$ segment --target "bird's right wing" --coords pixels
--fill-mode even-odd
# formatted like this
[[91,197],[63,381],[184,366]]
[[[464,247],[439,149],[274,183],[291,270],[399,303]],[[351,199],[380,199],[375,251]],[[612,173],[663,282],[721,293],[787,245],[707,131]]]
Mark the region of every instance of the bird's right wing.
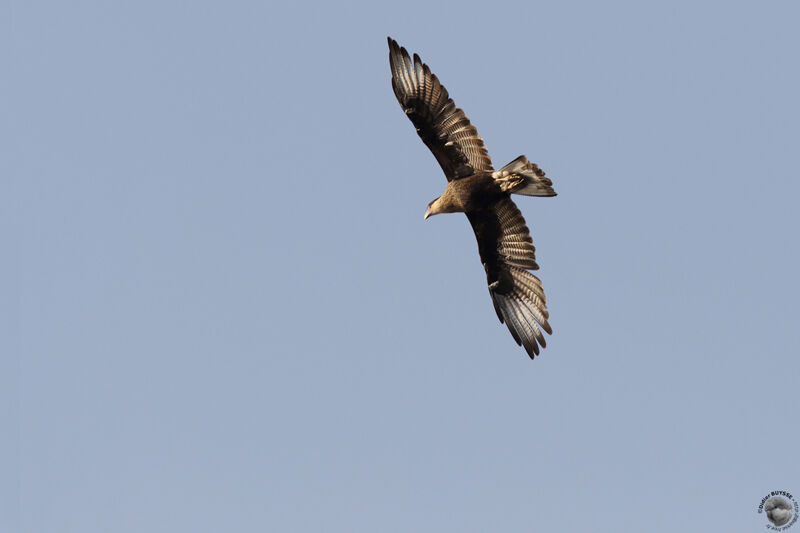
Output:
[[549,314],[546,308],[546,301],[541,281],[527,270],[539,269],[535,259],[535,251],[530,233],[518,208],[510,198],[506,196],[496,202],[491,209],[467,213],[478,242],[480,256],[486,272],[490,294],[499,319],[506,324],[516,342],[524,347],[531,359],[546,345],[542,330],[552,335],[552,330],[548,322]]
[[392,74],[392,86],[397,99],[414,125],[420,137],[436,158],[449,181],[470,175],[478,171],[493,171],[491,160],[481,138],[462,110],[457,108],[445,89],[427,65],[423,64],[416,53],[413,57],[413,62],[406,49],[388,37],[390,66]]

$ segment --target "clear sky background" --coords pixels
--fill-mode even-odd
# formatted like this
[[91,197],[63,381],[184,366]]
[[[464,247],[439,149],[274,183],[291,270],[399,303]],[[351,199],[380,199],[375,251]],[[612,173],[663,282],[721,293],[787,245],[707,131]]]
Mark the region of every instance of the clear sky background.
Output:
[[[800,68],[797,2],[409,2],[11,2],[2,8],[5,41],[3,199],[6,248],[3,323],[0,530],[29,532],[502,531],[760,531],[767,521],[756,509],[763,495],[777,489],[800,493],[799,238]],[[477,127],[498,167],[524,153],[552,177],[558,198],[516,198],[534,237],[554,330],[543,355],[532,362],[495,317],[471,229],[461,214],[422,219],[426,205],[444,190],[445,178],[398,105],[391,90],[386,35],[422,56]]]

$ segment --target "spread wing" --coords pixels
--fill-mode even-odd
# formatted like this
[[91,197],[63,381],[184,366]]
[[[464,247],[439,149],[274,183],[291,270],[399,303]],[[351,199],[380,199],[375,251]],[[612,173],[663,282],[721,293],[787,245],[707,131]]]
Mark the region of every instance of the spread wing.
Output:
[[490,209],[467,213],[478,242],[480,256],[486,271],[490,294],[499,319],[506,324],[516,342],[523,347],[532,359],[546,344],[542,331],[553,334],[548,321],[549,314],[546,308],[546,301],[541,281],[527,270],[539,269],[535,259],[535,251],[529,231],[520,212],[512,200],[507,196],[494,203]]
[[411,60],[407,51],[392,39],[388,38],[390,63],[392,74],[392,86],[399,102],[414,125],[419,135],[436,158],[449,181],[473,174],[477,171],[492,171],[492,163],[482,139],[461,109],[457,108],[445,89],[427,65],[423,64],[416,53]]

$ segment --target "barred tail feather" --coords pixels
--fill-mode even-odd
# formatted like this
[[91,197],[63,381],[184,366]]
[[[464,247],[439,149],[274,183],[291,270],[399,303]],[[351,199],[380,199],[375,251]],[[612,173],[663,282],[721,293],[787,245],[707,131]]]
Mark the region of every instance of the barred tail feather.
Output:
[[546,177],[544,172],[535,164],[531,162],[523,154],[499,170],[493,172],[492,176],[500,185],[503,190],[510,193],[531,196],[540,196],[545,197],[556,196],[556,193],[552,187],[552,181]]

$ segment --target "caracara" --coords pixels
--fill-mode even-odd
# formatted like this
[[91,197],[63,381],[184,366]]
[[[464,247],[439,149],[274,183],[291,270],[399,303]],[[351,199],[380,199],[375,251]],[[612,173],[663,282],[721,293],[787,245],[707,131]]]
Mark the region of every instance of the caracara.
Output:
[[528,271],[538,269],[531,237],[523,217],[509,195],[516,194],[531,196],[555,196],[551,181],[540,168],[523,155],[495,172],[482,139],[463,111],[457,107],[437,78],[415,53],[412,59],[405,49],[388,37],[392,85],[397,99],[423,141],[431,151],[443,170],[449,184],[443,194],[428,205],[424,218],[441,213],[464,212],[470,221],[477,239],[480,257],[486,272],[489,291],[499,319],[506,324],[514,339],[533,359],[546,344],[542,331],[552,334],[541,281]]

